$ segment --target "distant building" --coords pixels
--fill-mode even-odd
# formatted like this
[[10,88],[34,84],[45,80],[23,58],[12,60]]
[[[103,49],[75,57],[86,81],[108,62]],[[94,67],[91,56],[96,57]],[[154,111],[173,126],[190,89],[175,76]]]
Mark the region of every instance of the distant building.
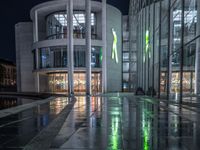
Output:
[[6,60],[0,59],[0,91],[3,88],[11,88],[16,87],[16,65],[12,62]]

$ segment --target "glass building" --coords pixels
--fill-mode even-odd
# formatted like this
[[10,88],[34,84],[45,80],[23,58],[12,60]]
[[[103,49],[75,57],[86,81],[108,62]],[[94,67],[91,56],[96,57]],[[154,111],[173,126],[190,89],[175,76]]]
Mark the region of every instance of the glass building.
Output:
[[131,0],[130,5],[130,12],[129,16],[130,26],[130,40],[136,39],[137,40],[131,44],[136,44],[137,54],[137,87],[142,87],[145,91],[149,91],[151,89],[155,89],[156,95],[160,98],[174,99],[179,102],[189,95],[199,94],[199,61],[200,27],[197,25],[200,21],[200,0]]
[[123,92],[134,92],[136,88],[136,84],[137,74],[137,53],[134,42],[131,38],[131,43],[130,40],[130,36],[129,17],[127,16],[123,16],[123,43],[122,58],[123,56],[122,63],[122,86]]

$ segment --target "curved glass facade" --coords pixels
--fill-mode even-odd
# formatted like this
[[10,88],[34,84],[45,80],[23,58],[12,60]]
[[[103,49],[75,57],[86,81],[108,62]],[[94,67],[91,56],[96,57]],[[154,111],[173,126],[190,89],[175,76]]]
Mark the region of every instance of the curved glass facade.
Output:
[[[39,66],[41,69],[44,68],[58,68],[67,67],[67,48],[65,47],[51,47],[47,48],[40,48],[39,51]],[[76,45],[75,47],[74,45],[74,67],[86,67],[85,52],[85,46]],[[101,47],[92,47],[91,66],[94,68],[101,68],[100,55]]]
[[163,97],[167,98],[171,97],[180,100],[186,95],[195,93],[195,68],[196,64],[195,63],[196,53],[198,49],[199,40],[200,36],[197,27],[199,21],[198,18],[198,9],[197,4],[198,0],[164,0],[160,1],[156,0],[133,0],[131,12],[137,21],[136,30],[138,37],[136,41],[138,52],[138,64],[137,68],[142,68],[138,70],[138,81],[137,86],[141,87],[147,91],[151,87],[155,89],[157,93],[158,97]]
[[[47,27],[47,39],[60,39],[67,38],[67,16],[66,11],[60,11],[62,12],[58,12],[48,15],[46,21]],[[74,11],[73,18],[74,34],[74,38],[78,38],[81,39],[85,38],[85,30],[86,26],[85,25],[85,11]],[[92,39],[96,39],[97,38],[96,23],[96,15],[95,13],[91,13],[91,28]]]

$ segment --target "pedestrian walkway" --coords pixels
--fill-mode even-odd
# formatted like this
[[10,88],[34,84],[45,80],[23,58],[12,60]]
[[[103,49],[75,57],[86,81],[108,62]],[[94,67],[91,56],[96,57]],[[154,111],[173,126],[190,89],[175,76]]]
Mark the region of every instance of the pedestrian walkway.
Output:
[[59,98],[44,105],[39,108],[30,109],[20,113],[0,120],[0,149],[11,149],[15,148],[19,149],[40,150],[48,149],[53,150],[200,150],[200,117],[198,109],[200,107],[192,105],[180,104],[163,100],[159,100],[148,97],[138,97],[131,94],[108,94],[105,95],[89,97],[83,96],[76,96],[75,100],[63,98]]
[[168,105],[164,102],[158,102],[158,100],[145,97],[143,98],[139,97],[115,95],[114,94],[107,97],[93,97],[89,98],[83,97],[78,97],[75,105],[62,127],[51,146],[51,150],[166,150],[198,150],[200,147],[199,143],[200,139],[199,137],[200,133],[199,124],[200,119],[198,114],[188,109],[183,108],[173,104]]

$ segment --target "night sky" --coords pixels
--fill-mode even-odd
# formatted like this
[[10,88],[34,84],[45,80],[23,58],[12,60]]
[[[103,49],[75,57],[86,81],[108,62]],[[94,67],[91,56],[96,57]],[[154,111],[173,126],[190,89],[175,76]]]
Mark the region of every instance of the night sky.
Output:
[[[19,22],[23,22],[30,21],[29,13],[31,8],[39,3],[48,1],[50,0],[3,0],[1,1],[0,10],[0,16],[1,20],[0,27],[1,32],[0,41],[1,46],[0,47],[0,58],[6,59],[15,62],[15,33],[14,28],[15,24]],[[109,4],[113,5],[120,9],[124,15],[128,14],[129,2],[129,0],[107,0]]]

